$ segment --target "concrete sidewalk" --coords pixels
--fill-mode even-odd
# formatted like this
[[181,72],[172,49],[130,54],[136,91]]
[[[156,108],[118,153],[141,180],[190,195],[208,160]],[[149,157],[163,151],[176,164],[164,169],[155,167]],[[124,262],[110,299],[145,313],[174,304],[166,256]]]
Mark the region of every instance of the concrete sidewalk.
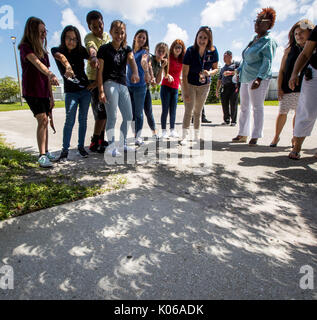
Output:
[[[14,290],[0,290],[0,299],[279,299],[317,299],[317,290],[304,290],[300,288],[301,266],[308,265],[317,273],[317,209],[317,163],[312,157],[316,149],[317,130],[305,143],[301,161],[292,161],[287,158],[292,131],[289,119],[278,147],[274,149],[267,147],[273,137],[277,107],[265,107],[265,136],[257,147],[230,144],[231,139],[237,135],[238,128],[220,126],[222,116],[221,107],[206,106],[207,117],[214,123],[203,126],[206,137],[212,137],[212,167],[209,175],[197,176],[185,167],[175,167],[162,163],[152,163],[133,165],[118,165],[115,171],[127,177],[129,182],[125,189],[89,199],[34,213],[0,223],[0,267],[4,264],[12,266],[14,270]],[[8,141],[25,150],[36,151],[35,129],[36,123],[29,110],[9,113],[0,113],[0,130]],[[58,134],[51,138],[50,147],[57,152],[60,148],[64,114],[63,109],[55,109],[55,120]],[[180,105],[177,116],[177,127],[180,134],[183,109]],[[154,107],[155,119],[160,119],[160,107]],[[101,155],[98,163],[101,169],[107,167]],[[87,144],[93,123],[90,114]],[[73,147],[76,146],[77,133],[74,128]],[[85,164],[80,163],[80,170],[85,169]]]

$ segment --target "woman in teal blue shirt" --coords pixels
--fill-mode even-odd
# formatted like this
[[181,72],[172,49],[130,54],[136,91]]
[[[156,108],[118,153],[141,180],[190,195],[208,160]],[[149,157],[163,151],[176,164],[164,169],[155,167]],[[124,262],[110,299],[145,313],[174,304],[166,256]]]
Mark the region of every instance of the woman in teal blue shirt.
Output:
[[[275,40],[270,37],[269,30],[275,25],[276,13],[273,8],[264,8],[258,15],[255,24],[255,31],[257,34],[247,47],[242,54],[243,61],[241,65],[238,69],[239,75],[239,82],[241,83],[240,96],[241,105],[240,109],[239,128],[239,134],[231,141],[239,143],[247,141],[247,137],[251,135],[251,139],[249,145],[257,145],[258,138],[263,137],[264,111],[264,102],[272,74],[272,62],[276,52],[277,44]],[[253,129],[251,134],[251,104],[253,109]]]

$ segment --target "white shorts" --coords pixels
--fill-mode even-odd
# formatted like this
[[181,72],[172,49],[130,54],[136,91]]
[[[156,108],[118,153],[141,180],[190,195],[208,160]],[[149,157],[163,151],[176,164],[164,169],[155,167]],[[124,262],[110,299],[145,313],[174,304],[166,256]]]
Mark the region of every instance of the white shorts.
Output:
[[287,113],[291,110],[296,111],[298,105],[300,93],[299,92],[296,92],[292,93],[288,93],[284,94],[282,99],[279,104],[279,113],[282,114],[289,114]]

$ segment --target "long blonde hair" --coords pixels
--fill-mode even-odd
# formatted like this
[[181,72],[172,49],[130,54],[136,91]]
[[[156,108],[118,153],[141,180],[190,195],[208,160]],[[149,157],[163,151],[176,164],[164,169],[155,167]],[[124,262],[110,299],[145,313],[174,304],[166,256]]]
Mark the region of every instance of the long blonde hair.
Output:
[[47,52],[47,41],[46,37],[43,45],[42,43],[39,36],[39,25],[43,24],[45,27],[45,23],[40,19],[35,17],[30,17],[27,21],[25,27],[23,36],[21,41],[18,47],[20,49],[21,44],[27,44],[31,47],[35,54],[38,58],[43,58],[44,56]]

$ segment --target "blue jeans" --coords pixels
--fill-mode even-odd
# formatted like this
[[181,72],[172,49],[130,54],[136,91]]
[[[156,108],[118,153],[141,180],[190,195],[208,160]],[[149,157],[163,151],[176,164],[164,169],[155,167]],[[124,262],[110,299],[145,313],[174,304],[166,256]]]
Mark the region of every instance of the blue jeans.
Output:
[[63,150],[67,151],[69,150],[73,127],[75,123],[77,111],[77,107],[79,106],[79,114],[78,119],[79,123],[78,140],[78,147],[84,147],[85,138],[86,134],[87,126],[87,119],[89,107],[91,99],[91,93],[86,89],[78,92],[70,93],[66,93],[65,97],[65,101],[66,117],[63,134]]
[[133,115],[133,120],[135,123],[135,129],[134,127],[136,137],[137,137],[141,136],[141,132],[143,127],[143,113],[146,94],[146,90],[147,90],[146,86],[141,86],[139,87],[129,87],[129,90],[131,99]]
[[147,121],[149,126],[152,131],[155,131],[156,127],[152,109],[152,99],[151,94],[149,89],[147,89],[145,99],[144,108],[144,112],[147,118]]
[[161,95],[162,107],[161,123],[163,131],[164,130],[166,130],[166,126],[168,113],[170,114],[170,129],[174,129],[175,127],[176,111],[178,99],[178,89],[177,89],[162,85],[160,95]]
[[124,141],[121,141],[121,143],[126,143],[128,127],[132,120],[132,109],[130,95],[127,86],[109,80],[104,83],[104,89],[107,100],[106,106],[107,118],[106,128],[108,141],[111,143],[115,143],[115,139],[114,130],[115,126],[117,117],[117,108],[119,107],[123,120],[120,128],[122,137]]

